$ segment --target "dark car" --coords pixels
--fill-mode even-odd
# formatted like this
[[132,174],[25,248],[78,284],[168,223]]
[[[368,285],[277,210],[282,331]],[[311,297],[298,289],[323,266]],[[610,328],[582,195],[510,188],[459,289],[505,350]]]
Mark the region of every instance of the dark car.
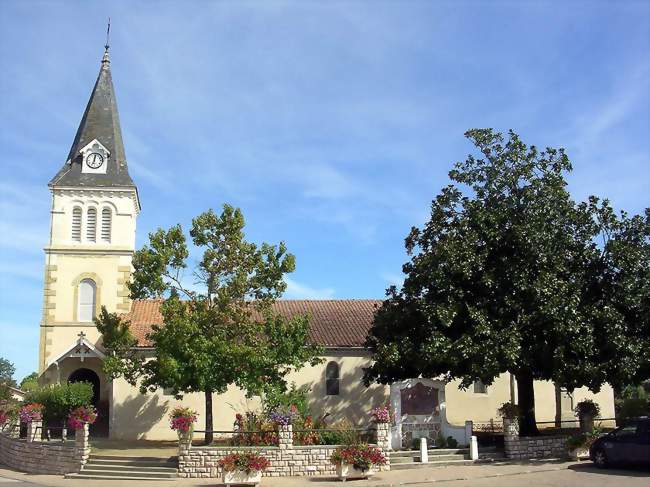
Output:
[[597,467],[603,468],[613,464],[641,464],[650,465],[650,418],[639,418],[639,419],[631,421],[609,433],[596,439],[591,446],[589,452],[590,458]]

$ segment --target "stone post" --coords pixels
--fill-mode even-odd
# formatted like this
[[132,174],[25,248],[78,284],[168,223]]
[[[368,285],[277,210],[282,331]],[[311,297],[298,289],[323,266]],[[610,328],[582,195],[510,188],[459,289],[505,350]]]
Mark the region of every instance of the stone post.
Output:
[[471,436],[470,443],[470,459],[475,461],[479,459],[478,447],[477,438],[476,436]]
[[421,437],[420,440],[420,459],[421,463],[428,463],[428,456],[427,441],[426,437]]
[[390,423],[376,423],[377,439],[377,446],[382,452],[386,458],[387,464],[380,469],[385,471],[390,470],[390,452],[391,446]]
[[293,449],[293,429],[291,424],[287,425],[278,425],[279,445],[280,449]]
[[465,420],[465,444],[469,446],[471,444],[471,440],[473,431],[473,423],[471,420],[467,420],[466,422]]
[[83,427],[75,431],[75,436],[74,457],[78,464],[79,470],[85,465],[90,455],[89,432],[89,425],[87,422],[83,422]]
[[579,416],[579,420],[581,433],[588,434],[594,431],[594,417],[590,414],[584,414]]
[[517,418],[511,419],[507,418],[503,418],[503,428],[505,437],[519,437],[519,423]]
[[190,428],[190,430],[183,432],[179,430],[178,433],[179,442],[178,449],[178,457],[189,455],[192,444],[193,434],[193,428]]
[[40,441],[42,433],[42,421],[31,421],[27,423],[27,442]]

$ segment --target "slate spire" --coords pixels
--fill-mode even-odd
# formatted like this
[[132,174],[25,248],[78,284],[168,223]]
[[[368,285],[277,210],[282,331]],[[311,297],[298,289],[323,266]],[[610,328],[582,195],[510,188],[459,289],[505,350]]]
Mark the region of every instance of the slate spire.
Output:
[[[98,77],[85,110],[68,156],[66,162],[54,178],[50,181],[49,186],[54,187],[136,187],[129,175],[120,126],[117,106],[110,68],[109,48],[106,44]],[[80,150],[96,139],[109,151],[105,174],[82,173],[82,157]]]

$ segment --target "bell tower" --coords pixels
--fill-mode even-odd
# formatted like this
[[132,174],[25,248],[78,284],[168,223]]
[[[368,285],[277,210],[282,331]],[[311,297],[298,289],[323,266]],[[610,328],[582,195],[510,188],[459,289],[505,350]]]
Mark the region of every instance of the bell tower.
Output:
[[92,320],[103,305],[111,312],[126,313],[131,308],[127,286],[132,269],[131,261],[135,245],[136,219],[141,209],[137,189],[129,174],[122,138],[114,89],[112,81],[108,46],[106,46],[98,76],[65,163],[49,183],[52,200],[49,239],[45,251],[44,299],[40,333],[39,374],[45,374],[45,382],[69,379],[62,368],[66,357],[78,357],[75,347],[94,348],[100,337]]

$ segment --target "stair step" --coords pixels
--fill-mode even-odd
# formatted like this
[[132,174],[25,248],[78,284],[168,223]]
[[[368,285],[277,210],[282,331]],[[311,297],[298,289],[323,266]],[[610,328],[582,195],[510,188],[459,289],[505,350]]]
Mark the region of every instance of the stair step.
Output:
[[89,458],[91,460],[98,460],[121,461],[128,461],[151,462],[156,462],[160,463],[171,462],[177,462],[177,456],[158,457],[146,456],[135,456],[117,455],[113,455],[91,454]]
[[70,479],[107,480],[115,480],[138,481],[148,480],[157,481],[176,481],[178,478],[164,478],[142,477],[137,477],[105,475],[101,475],[78,473],[73,473],[71,474],[66,474],[63,478]]
[[[436,455],[462,454],[466,454],[469,453],[469,449],[465,448],[460,448],[458,449],[427,449],[429,456]],[[398,451],[391,452],[391,457],[396,456],[419,456],[420,452],[419,450],[404,450]]]
[[93,465],[111,467],[130,467],[153,468],[168,468],[177,469],[177,462],[160,462],[142,461],[136,460],[132,461],[126,460],[112,460],[96,459],[90,458],[86,465]]
[[177,478],[177,472],[152,472],[145,469],[139,470],[128,469],[120,470],[106,470],[102,468],[86,468],[85,465],[80,474],[85,475],[94,475],[112,477],[116,476],[136,478],[162,479],[167,478]]
[[124,465],[102,464],[93,463],[87,463],[83,468],[84,471],[93,470],[120,471],[128,471],[133,470],[160,473],[177,473],[177,468],[165,466],[160,467],[156,466],[147,466],[143,467],[142,465]]

